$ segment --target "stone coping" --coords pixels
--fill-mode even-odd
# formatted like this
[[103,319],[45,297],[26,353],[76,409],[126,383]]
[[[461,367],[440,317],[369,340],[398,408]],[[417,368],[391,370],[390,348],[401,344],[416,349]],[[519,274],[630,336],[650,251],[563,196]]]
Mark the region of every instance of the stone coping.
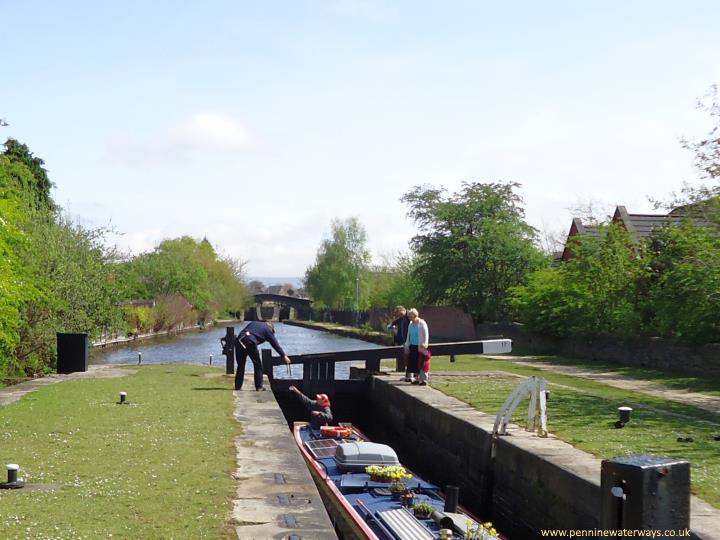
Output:
[[[236,438],[237,466],[234,476],[237,482],[236,496],[233,502],[232,518],[239,540],[287,539],[293,534],[304,539],[327,540],[338,538],[305,462],[296,444],[283,414],[271,391],[257,392],[247,383],[244,390],[235,392],[235,417],[241,426],[241,434]],[[268,389],[269,384],[265,376],[265,384]]]

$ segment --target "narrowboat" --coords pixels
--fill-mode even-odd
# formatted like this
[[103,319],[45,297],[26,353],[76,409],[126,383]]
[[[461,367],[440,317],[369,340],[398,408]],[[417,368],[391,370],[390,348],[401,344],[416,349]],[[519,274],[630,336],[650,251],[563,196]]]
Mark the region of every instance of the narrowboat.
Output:
[[[372,442],[357,428],[348,424],[337,426],[324,426],[320,429],[313,428],[306,422],[295,422],[293,428],[295,440],[306,461],[338,533],[343,540],[367,539],[372,540],[501,540],[490,524],[481,522],[457,505],[457,491],[448,492],[446,500],[439,487],[422,479],[400,465],[395,451],[389,446]],[[370,475],[377,472],[390,474],[390,478]]]

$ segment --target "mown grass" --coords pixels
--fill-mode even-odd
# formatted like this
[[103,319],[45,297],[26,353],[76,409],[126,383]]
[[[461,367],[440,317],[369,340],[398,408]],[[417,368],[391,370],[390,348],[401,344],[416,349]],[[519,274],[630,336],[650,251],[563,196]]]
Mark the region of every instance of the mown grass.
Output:
[[[680,403],[669,401],[639,393],[615,388],[591,380],[563,375],[505,361],[475,356],[460,356],[454,364],[446,357],[432,358],[432,371],[503,371],[523,376],[538,375],[550,381],[551,397],[548,409],[548,426],[551,433],[579,448],[604,459],[631,454],[650,454],[686,459],[691,463],[692,489],[694,493],[716,507],[720,507],[720,441],[714,441],[714,435],[720,435],[720,420],[716,414]],[[431,385],[444,392],[466,402],[482,412],[496,413],[519,380],[511,377],[504,379],[490,378],[485,382],[463,382],[435,383],[431,374]],[[622,405],[633,406],[632,421],[622,429],[615,429],[613,424],[617,419],[617,407]],[[513,422],[525,426],[527,413],[527,401],[516,410]],[[676,441],[679,436],[694,438],[690,444]]]
[[[25,396],[18,402],[0,408],[0,463],[18,463],[21,467],[20,475],[30,484],[60,484],[59,491],[0,490],[0,538],[64,539],[129,538],[145,539],[229,538],[231,532],[226,523],[234,488],[231,472],[234,468],[234,437],[239,428],[233,419],[231,383],[216,370],[199,366],[173,365],[169,366],[142,366],[136,375],[114,379],[75,380],[48,386]],[[120,391],[127,391],[129,405],[116,405]]]

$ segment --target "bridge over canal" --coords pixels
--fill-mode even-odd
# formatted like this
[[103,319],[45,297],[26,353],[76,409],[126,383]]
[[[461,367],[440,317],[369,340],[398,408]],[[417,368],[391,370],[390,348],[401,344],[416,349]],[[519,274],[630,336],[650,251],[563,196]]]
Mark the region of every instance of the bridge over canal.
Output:
[[294,296],[266,293],[259,293],[254,295],[255,305],[247,309],[245,313],[245,320],[268,320],[277,321],[285,319],[301,319],[306,320],[310,318],[312,301],[305,298],[299,298]]

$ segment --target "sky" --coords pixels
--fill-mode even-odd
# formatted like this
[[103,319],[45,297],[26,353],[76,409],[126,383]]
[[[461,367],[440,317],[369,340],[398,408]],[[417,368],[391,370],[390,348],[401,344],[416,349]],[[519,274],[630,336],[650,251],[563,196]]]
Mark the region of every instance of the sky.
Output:
[[698,138],[709,132],[709,117],[695,105],[720,78],[720,40],[716,37],[720,6],[716,1],[549,1],[545,2],[324,0],[170,2],[0,1],[0,117],[8,121],[0,136],[18,138],[47,163],[55,201],[86,226],[111,226],[119,233],[110,240],[131,254],[151,250],[163,239],[186,235],[209,239],[222,254],[245,260],[247,275],[301,276],[313,261],[332,220],[356,216],[367,230],[368,245],[377,263],[407,249],[416,227],[400,197],[423,184],[457,191],[464,182],[519,182],[528,222],[544,233],[563,236],[569,228],[574,209],[591,201],[602,209],[624,204],[631,213],[653,213],[648,197],[663,198],[695,178],[691,153],[681,147],[680,138]]

